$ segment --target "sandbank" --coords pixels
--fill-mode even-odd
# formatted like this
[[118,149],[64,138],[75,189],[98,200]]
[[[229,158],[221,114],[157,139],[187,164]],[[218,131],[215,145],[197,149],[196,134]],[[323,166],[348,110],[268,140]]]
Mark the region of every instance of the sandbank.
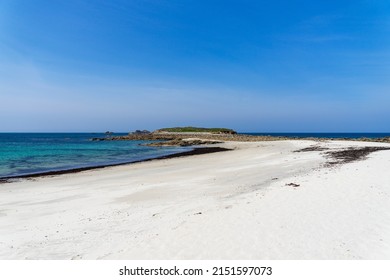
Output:
[[[0,259],[390,259],[390,150],[372,152],[366,159],[330,165],[326,152],[342,150],[351,147],[390,147],[390,144],[349,141],[327,141],[287,140],[266,142],[228,142],[209,146],[233,149],[228,151],[138,163],[84,171],[76,173],[25,179],[0,185]],[[295,151],[310,148],[302,152]]]

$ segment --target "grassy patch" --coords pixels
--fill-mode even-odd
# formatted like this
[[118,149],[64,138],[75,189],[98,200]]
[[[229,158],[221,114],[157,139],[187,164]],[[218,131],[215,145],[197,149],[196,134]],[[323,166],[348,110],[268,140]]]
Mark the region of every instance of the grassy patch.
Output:
[[209,133],[215,133],[220,134],[218,133],[229,134],[236,134],[236,132],[234,130],[225,128],[207,128],[193,127],[189,126],[187,127],[181,127],[163,128],[158,130],[157,132],[172,132],[181,133],[179,132],[194,133],[206,132]]

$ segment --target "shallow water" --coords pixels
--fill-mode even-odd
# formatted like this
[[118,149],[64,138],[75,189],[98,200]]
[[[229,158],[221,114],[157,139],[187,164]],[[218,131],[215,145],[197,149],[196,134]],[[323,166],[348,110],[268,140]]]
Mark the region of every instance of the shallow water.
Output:
[[150,141],[91,141],[90,139],[96,137],[104,137],[104,134],[90,133],[0,133],[0,178],[4,177],[15,176],[85,167],[101,166],[142,160],[189,150],[189,148],[175,147],[147,147],[139,145]]

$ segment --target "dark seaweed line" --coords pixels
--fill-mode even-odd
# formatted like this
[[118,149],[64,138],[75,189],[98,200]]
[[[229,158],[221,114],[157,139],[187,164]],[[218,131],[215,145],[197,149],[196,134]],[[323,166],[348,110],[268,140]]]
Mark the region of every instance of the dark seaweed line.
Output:
[[390,150],[390,147],[368,147],[356,148],[353,147],[339,151],[330,151],[325,153],[328,157],[334,160],[327,163],[329,166],[339,164],[343,164],[352,162],[366,159],[368,155],[374,152],[386,150]]

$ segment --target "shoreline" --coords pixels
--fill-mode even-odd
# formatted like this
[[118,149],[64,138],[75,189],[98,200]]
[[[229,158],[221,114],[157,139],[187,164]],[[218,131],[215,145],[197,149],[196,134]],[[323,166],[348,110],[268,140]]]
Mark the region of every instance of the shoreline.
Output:
[[321,141],[346,141],[367,142],[390,143],[390,136],[374,137],[373,138],[361,136],[357,138],[351,138],[345,137],[341,138],[306,136],[286,136],[280,135],[280,136],[269,134],[246,134],[242,133],[234,134],[224,134],[202,133],[170,133],[152,132],[147,134],[143,134],[131,133],[127,135],[115,136],[108,138],[92,138],[91,141],[120,141],[143,140],[147,141],[154,140],[158,140],[163,141],[155,144],[163,146],[172,141],[177,141],[179,144],[174,144],[170,146],[180,146],[180,141],[181,142],[186,142],[186,139],[195,139],[219,141],[232,141],[247,142],[270,141],[293,140],[299,140],[306,141],[304,140]]
[[0,184],[7,183],[11,183],[15,181],[13,180],[35,178],[68,174],[76,173],[90,170],[103,169],[103,168],[119,166],[151,161],[158,160],[168,159],[182,157],[205,154],[228,151],[232,149],[228,149],[219,147],[194,147],[190,151],[180,152],[168,155],[155,157],[146,159],[127,162],[118,163],[101,165],[86,167],[75,168],[59,170],[49,171],[42,172],[29,174],[10,176],[4,177],[0,177]]
[[329,259],[390,259],[390,175],[390,144],[369,143],[365,142],[291,140],[287,141],[241,142],[227,142],[220,144],[220,148],[231,149],[226,153],[209,153],[196,157],[184,156],[169,160],[150,160],[136,164],[131,164],[61,176],[48,176],[32,180],[21,180],[2,185],[0,189],[1,200],[0,205],[0,259],[86,259],[90,260],[103,259],[225,259],[296,259],[324,260]]

